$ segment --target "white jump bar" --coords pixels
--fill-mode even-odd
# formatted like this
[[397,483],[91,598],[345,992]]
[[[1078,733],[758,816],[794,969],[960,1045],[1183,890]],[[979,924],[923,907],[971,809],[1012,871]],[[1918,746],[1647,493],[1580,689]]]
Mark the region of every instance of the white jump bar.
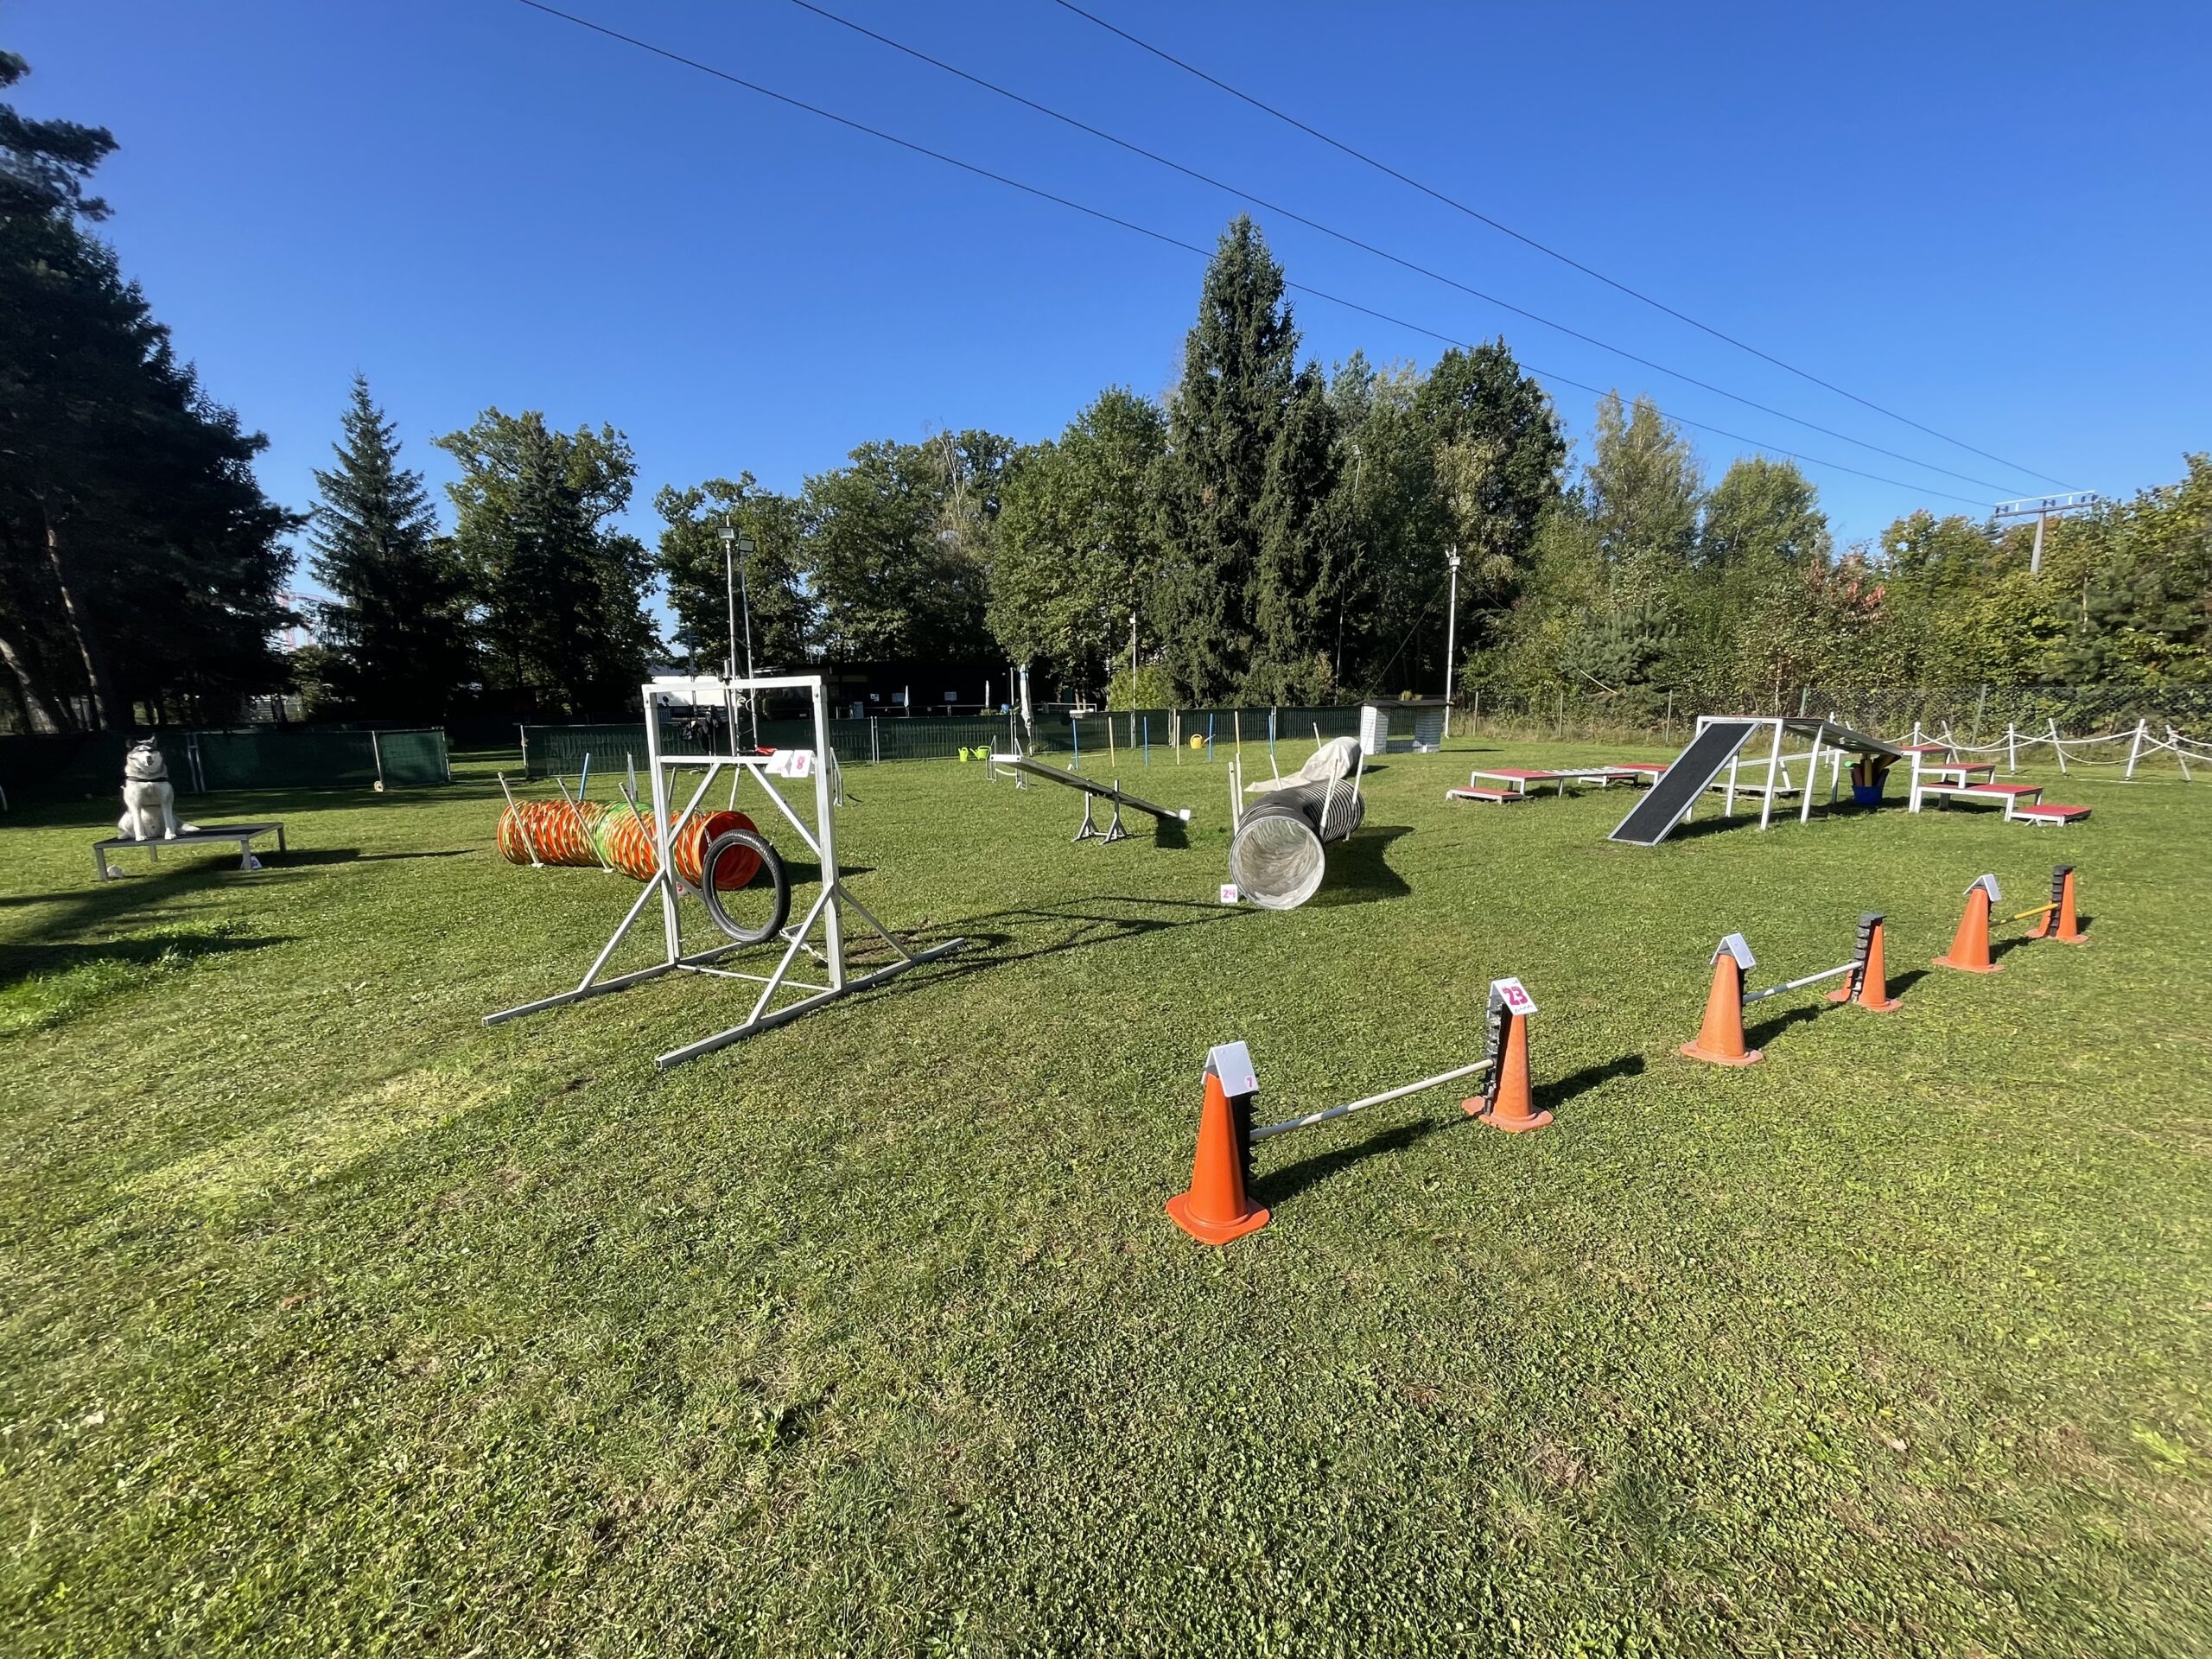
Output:
[[1851,972],[1860,965],[1855,961],[1843,965],[1744,995],[1741,1001],[1746,1004],[1771,996],[1805,988],[1818,982]]
[[1250,1138],[1254,1143],[1274,1135],[1319,1124],[1370,1106],[1407,1096],[1487,1070],[1491,1063],[1488,1058],[1351,1103],[1252,1131]]

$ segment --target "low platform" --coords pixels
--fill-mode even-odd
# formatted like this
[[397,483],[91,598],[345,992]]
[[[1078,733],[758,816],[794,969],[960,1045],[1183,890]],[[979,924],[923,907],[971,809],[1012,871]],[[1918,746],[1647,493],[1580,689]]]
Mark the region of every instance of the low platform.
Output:
[[139,840],[113,836],[95,842],[92,846],[99,877],[102,880],[121,879],[125,872],[110,866],[107,855],[120,850],[143,850],[156,861],[162,850],[182,850],[208,845],[236,845],[241,856],[240,870],[250,871],[263,868],[251,844],[259,837],[274,834],[279,855],[286,850],[284,827],[280,822],[202,826],[173,838]]
[[1446,791],[1446,798],[1503,802],[1530,798],[1534,786],[1549,784],[1563,797],[1570,783],[1595,782],[1601,789],[1617,783],[1632,785],[1654,781],[1667,770],[1664,765],[1632,764],[1610,766],[1556,769],[1529,769],[1504,768],[1473,771],[1468,787]]
[[2015,807],[2012,817],[2034,823],[2056,825],[2080,821],[2089,817],[2091,810],[2088,806],[2044,803],[2036,803]]

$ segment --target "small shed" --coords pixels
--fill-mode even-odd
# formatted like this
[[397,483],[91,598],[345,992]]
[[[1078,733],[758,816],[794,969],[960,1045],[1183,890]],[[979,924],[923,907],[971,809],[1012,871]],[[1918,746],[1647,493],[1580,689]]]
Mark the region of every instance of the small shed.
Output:
[[1361,705],[1360,747],[1363,754],[1440,752],[1442,746],[1448,702],[1440,698],[1370,701]]

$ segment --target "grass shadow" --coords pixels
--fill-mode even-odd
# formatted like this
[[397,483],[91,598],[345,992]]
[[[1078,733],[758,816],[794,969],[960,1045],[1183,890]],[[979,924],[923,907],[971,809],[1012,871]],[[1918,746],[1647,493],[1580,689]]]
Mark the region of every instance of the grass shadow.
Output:
[[1629,1053],[1597,1065],[1590,1066],[1532,1089],[1532,1104],[1535,1110],[1555,1110],[1578,1096],[1618,1077],[1641,1076],[1647,1069],[1645,1058],[1641,1053]]
[[1310,1155],[1276,1170],[1257,1174],[1252,1185],[1252,1195],[1258,1203],[1270,1206],[1284,1203],[1369,1157],[1402,1151],[1431,1135],[1452,1128],[1465,1120],[1456,1115],[1450,1119],[1426,1118],[1408,1122],[1372,1135],[1355,1144]]
[[[966,938],[970,949],[945,959],[946,971],[932,977],[951,979],[1014,963],[1027,962],[1198,925],[1248,918],[1261,913],[1253,908],[1184,900],[1167,900],[1099,894],[1058,908],[1017,907],[982,913],[950,923],[895,931],[901,944],[916,950],[954,938]],[[849,934],[847,950],[855,968],[863,971],[887,963],[891,954],[873,934],[856,929]],[[1009,949],[1022,944],[1021,927],[1066,924],[1073,929],[1063,938],[1027,949]],[[1150,911],[1170,909],[1199,912],[1179,918],[1114,914],[1102,907],[1120,904]]]
[[1795,1026],[1815,1019],[1830,1005],[1822,998],[1809,1003],[1793,1007],[1755,1027],[1747,1027],[1745,1033],[1745,1045],[1750,1047],[1760,1047]]
[[1322,886],[1309,904],[1317,908],[1388,901],[1409,896],[1413,888],[1387,862],[1390,843],[1412,832],[1409,825],[1365,826],[1327,853],[1328,865]]
[[1902,973],[1885,975],[1885,988],[1891,998],[1899,998],[1929,975],[1929,969],[1914,969]]
[[0,944],[0,987],[33,977],[44,977],[97,966],[143,967],[262,948],[292,942],[289,935],[241,936],[218,931],[177,931],[80,943]]

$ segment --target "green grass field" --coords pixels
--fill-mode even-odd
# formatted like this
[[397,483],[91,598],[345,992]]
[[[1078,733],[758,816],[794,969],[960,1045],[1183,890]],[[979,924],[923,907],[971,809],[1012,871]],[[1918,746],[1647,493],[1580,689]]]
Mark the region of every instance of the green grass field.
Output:
[[[619,876],[507,867],[488,850],[499,792],[486,766],[435,791],[192,801],[200,821],[283,816],[295,855],[256,875],[212,853],[96,886],[97,806],[14,813],[0,882],[0,1648],[13,1655],[864,1653],[2192,1655],[2212,1651],[2212,868],[2202,785],[2067,783],[2095,817],[2051,833],[1966,810],[1689,834],[1653,852],[1606,843],[1626,791],[1497,809],[1442,803],[1469,765],[1622,758],[1622,752],[1498,742],[1389,762],[1320,899],[1287,915],[1224,908],[1225,788],[1220,767],[1153,766],[1140,792],[1198,810],[1186,848],[1070,846],[1077,799],[947,762],[853,769],[839,836],[855,892],[897,930],[976,945],[878,991],[665,1075],[651,1058],[740,1017],[728,984],[670,980],[493,1029],[480,1015],[572,982],[636,890]],[[1263,1118],[1293,1116],[1479,1057],[1486,982],[1509,973],[1528,983],[1542,1134],[1509,1137],[1464,1119],[1452,1090],[1391,1103],[1261,1148],[1268,1229],[1222,1251],[1196,1246],[1161,1211],[1187,1179],[1207,1046],[1243,1037],[1259,1064]],[[1688,1062],[1716,938],[1746,931],[1765,981],[1843,961],[1864,909],[1887,911],[1894,1015],[1783,997],[1752,1010],[1768,1063],[1740,1072]],[[2058,860],[2078,862],[2090,946],[2021,945],[1987,978],[1932,970],[1973,876],[1996,872],[2012,911],[2040,901]]]

